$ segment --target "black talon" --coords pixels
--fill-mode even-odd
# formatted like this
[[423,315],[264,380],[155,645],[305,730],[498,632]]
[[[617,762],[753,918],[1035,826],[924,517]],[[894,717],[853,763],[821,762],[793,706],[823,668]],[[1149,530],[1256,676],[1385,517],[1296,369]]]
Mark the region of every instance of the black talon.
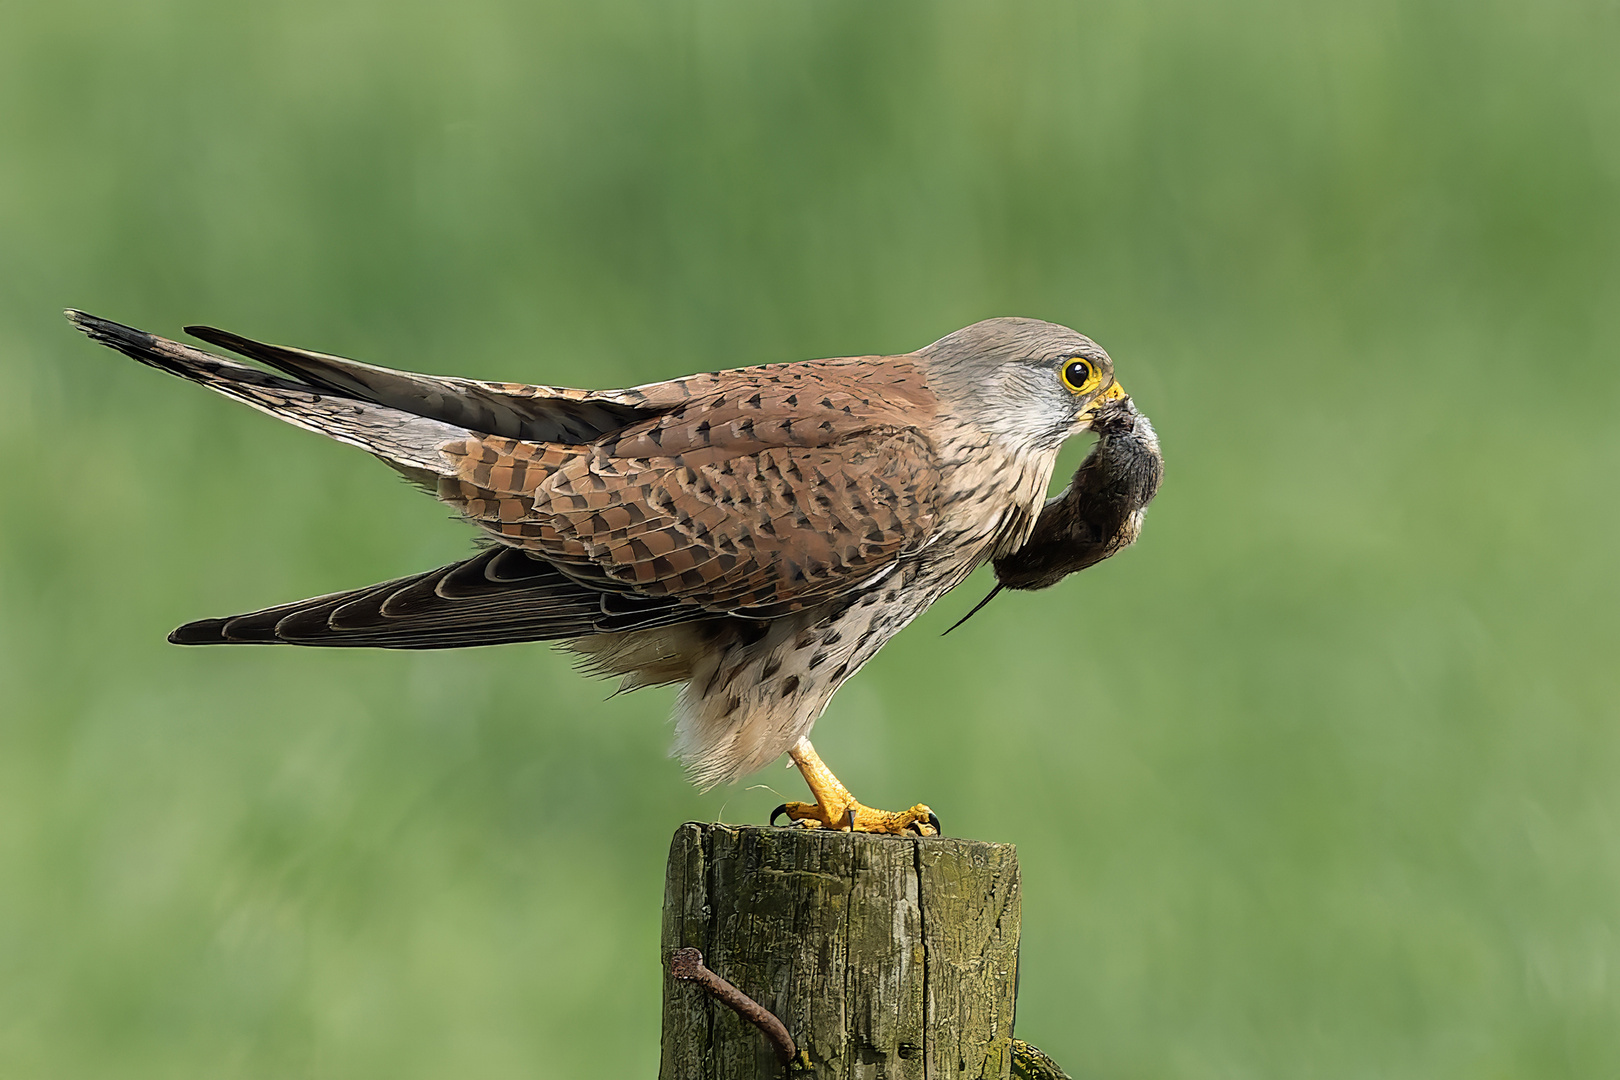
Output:
[[787,814],[788,810],[787,804],[780,804],[772,813],[769,822],[770,826],[774,827],[779,816]]
[[[944,835],[939,820],[936,814],[930,812],[927,819],[927,823],[934,831],[933,835]],[[914,831],[918,836],[929,835],[923,832],[923,822],[913,821],[906,826],[908,830]]]

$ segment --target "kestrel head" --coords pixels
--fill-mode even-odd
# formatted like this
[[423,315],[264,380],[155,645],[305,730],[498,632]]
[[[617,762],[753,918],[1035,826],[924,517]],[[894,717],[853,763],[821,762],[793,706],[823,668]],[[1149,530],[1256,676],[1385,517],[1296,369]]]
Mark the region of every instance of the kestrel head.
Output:
[[1004,317],[977,322],[943,338],[917,352],[928,373],[930,385],[956,415],[987,431],[1033,449],[1050,450],[1071,436],[1087,429],[1100,405],[1127,397],[1114,376],[1113,364],[1107,353],[1090,339],[1067,327],[1035,319]]

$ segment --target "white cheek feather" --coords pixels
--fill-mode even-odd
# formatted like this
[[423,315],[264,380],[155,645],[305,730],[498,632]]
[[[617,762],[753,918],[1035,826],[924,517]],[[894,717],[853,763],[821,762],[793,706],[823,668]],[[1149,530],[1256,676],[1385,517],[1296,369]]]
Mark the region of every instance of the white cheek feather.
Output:
[[1002,380],[987,388],[979,406],[978,425],[988,433],[1014,446],[1030,449],[1048,449],[1056,446],[1073,433],[1074,417],[1073,398],[1057,382],[1054,373],[1041,368],[1018,365],[1004,369]]

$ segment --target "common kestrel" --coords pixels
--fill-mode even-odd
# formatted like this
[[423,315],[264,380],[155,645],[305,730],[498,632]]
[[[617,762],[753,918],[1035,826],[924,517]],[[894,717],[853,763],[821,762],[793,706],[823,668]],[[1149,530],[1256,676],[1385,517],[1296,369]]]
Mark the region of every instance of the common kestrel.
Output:
[[939,823],[925,804],[895,814],[860,805],[820,760],[807,737],[835,691],[908,623],[987,560],[1010,558],[1032,535],[1060,446],[1111,403],[1126,401],[1106,351],[1073,329],[1032,319],[1002,318],[975,323],[912,353],[781,363],[700,374],[626,389],[593,391],[420,375],[251,340],[209,327],[187,327],[188,334],[276,369],[281,375],[74,310],[67,316],[95,341],[296,425],[368,451],[465,516],[495,543],[464,561],[401,579],[178,628],[169,637],[178,644],[247,643],[430,649],[549,639],[580,655],[592,672],[620,677],[624,688],[679,683],[675,751],[702,787],[733,780],[788,752],[816,800],[782,807],[796,822],[863,831],[932,833]]

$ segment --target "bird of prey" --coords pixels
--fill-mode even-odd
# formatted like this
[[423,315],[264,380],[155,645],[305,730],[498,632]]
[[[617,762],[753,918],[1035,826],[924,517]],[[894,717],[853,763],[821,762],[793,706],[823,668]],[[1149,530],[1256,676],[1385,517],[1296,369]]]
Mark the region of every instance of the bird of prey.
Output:
[[[1012,559],[1033,533],[1060,446],[1126,397],[1107,352],[1071,328],[1032,319],[998,318],[972,324],[914,352],[779,363],[693,375],[626,389],[594,391],[421,375],[256,341],[206,326],[185,329],[204,342],[261,363],[271,371],[74,310],[68,318],[95,341],[297,426],[367,451],[463,515],[491,543],[461,562],[384,583],[182,626],[169,636],[177,644],[273,643],[418,649],[547,640],[581,655],[591,672],[619,677],[625,688],[682,683],[675,710],[676,752],[701,787],[733,780],[789,753],[815,798],[777,810],[803,825],[895,834],[938,832],[938,819],[926,804],[891,813],[860,804],[818,757],[807,736],[835,692],[896,633],[985,561]],[[1033,578],[1067,572],[1049,557]]]

